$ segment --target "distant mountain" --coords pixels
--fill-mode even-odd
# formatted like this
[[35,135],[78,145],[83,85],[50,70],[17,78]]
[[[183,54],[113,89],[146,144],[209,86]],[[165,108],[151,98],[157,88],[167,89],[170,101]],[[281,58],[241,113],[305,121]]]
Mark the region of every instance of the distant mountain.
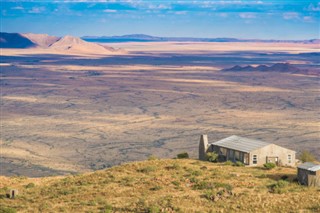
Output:
[[231,68],[221,70],[223,71],[239,72],[279,72],[294,73],[298,73],[302,71],[303,70],[301,70],[293,65],[292,65],[288,63],[276,63],[276,64],[269,66],[264,65],[260,65],[256,67],[254,67],[250,65],[242,67],[238,65],[235,66]]
[[24,36],[18,33],[8,33],[0,32],[0,48],[28,48],[35,47],[38,45]]
[[111,47],[97,44],[91,42],[87,42],[77,37],[69,36],[62,37],[50,36],[46,34],[34,34],[30,33],[26,34],[12,33],[4,33],[0,32],[0,48],[41,48],[54,50],[67,51],[79,52],[92,53],[102,54],[115,53],[125,53],[125,51],[121,49],[115,49]]
[[276,43],[305,43],[318,44],[320,43],[320,39],[302,40],[270,40],[248,39],[226,38],[205,38],[183,37],[161,37],[153,36],[142,34],[129,34],[131,35],[113,36],[85,36],[81,38],[85,40],[91,42],[109,43],[116,42],[159,42],[163,41],[164,42],[168,41],[175,42],[255,42]]
[[23,36],[27,38],[33,42],[34,43],[41,47],[48,47],[52,45],[52,44],[56,42],[61,38],[54,36],[50,36],[46,34],[38,34],[29,33],[25,34],[20,34]]
[[67,35],[67,36],[61,38],[50,46],[50,49],[61,50],[77,51],[86,52],[93,52],[97,53],[112,52],[116,52],[116,50],[114,48],[108,47],[107,48],[101,45],[93,43],[87,42],[77,37],[75,37]]

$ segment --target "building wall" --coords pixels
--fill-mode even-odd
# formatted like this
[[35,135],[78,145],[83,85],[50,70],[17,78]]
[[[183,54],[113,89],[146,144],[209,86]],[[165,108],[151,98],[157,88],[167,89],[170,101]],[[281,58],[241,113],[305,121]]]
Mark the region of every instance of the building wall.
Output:
[[[249,165],[252,166],[261,166],[266,163],[267,157],[278,157],[278,164],[284,166],[295,166],[295,162],[296,160],[295,155],[295,151],[290,150],[276,145],[275,144],[271,144],[257,150],[250,152],[249,161]],[[257,164],[253,164],[253,155],[257,155]],[[291,164],[288,160],[288,155],[291,155]]]
[[303,169],[298,168],[298,175],[297,173],[298,180],[301,185],[308,185],[308,171]]
[[[247,165],[248,165],[248,156],[249,154],[244,152],[236,151],[238,150],[229,149],[217,146],[212,145],[209,147],[211,147],[208,151],[214,152],[219,154],[219,160],[222,161],[227,161],[229,160],[234,162],[239,161]],[[225,153],[223,153],[222,154],[221,149],[225,149]]]
[[297,173],[298,180],[301,185],[305,185],[309,186],[320,187],[320,170],[316,172],[312,172],[305,169],[302,169],[298,168],[298,175]]

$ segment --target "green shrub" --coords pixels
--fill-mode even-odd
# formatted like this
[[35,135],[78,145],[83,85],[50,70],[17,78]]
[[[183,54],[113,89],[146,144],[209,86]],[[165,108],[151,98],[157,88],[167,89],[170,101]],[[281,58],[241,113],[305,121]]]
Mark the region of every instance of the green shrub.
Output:
[[301,151],[303,152],[299,155],[299,159],[304,163],[305,162],[312,162],[316,161],[316,159],[314,155],[308,151],[304,150],[306,151]]
[[233,162],[229,160],[224,163],[226,165],[233,165]]
[[113,209],[112,205],[108,204],[106,204],[104,208],[104,213],[111,213]]
[[25,188],[34,188],[35,186],[35,184],[34,183],[30,183],[26,185]]
[[197,182],[193,187],[193,189],[198,190],[209,189],[213,189],[213,184],[209,182],[203,181],[199,181],[201,182]]
[[189,154],[186,152],[182,153],[181,153],[177,155],[177,158],[180,159],[188,159],[189,158]]
[[153,155],[150,155],[148,158],[149,161],[156,160],[160,159],[159,158]]
[[270,187],[272,193],[274,193],[281,194],[286,192],[287,191],[286,188],[289,184],[289,182],[284,180],[281,180],[277,181],[274,185],[273,183]]
[[0,206],[0,213],[16,213],[16,210],[12,208],[8,207]]
[[206,153],[206,160],[210,162],[217,162],[218,158],[218,154],[214,152],[208,152],[210,153]]
[[236,161],[233,165],[234,166],[240,167],[244,167],[245,165],[241,162],[240,161]]
[[202,172],[198,170],[194,170],[196,171],[192,171],[191,175],[194,176],[198,176],[202,175]]
[[178,181],[172,181],[172,184],[176,186],[180,186],[180,182]]
[[230,191],[234,188],[229,184],[217,182],[213,184],[215,185],[214,186],[217,188],[223,188]]
[[276,164],[272,163],[266,163],[263,165],[266,169],[270,170],[276,167]]
[[160,213],[161,211],[160,207],[153,205],[154,206],[150,206],[147,210],[148,213]]
[[175,163],[171,166],[164,167],[168,170],[178,170],[182,167],[177,163]]
[[157,191],[162,189],[162,186],[157,185],[151,188],[149,189],[152,191]]
[[156,167],[152,166],[149,166],[145,167],[141,169],[138,170],[138,172],[147,173],[147,174],[156,170]]

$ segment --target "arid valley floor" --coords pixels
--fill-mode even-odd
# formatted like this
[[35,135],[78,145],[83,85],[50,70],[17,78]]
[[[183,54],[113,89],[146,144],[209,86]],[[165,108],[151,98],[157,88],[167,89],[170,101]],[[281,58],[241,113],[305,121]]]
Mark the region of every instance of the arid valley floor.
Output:
[[319,64],[318,44],[214,43],[195,43],[151,42],[149,43],[117,43],[110,46],[126,49],[127,53],[115,55],[94,55],[75,53],[65,53],[33,49],[1,49],[1,139],[0,143],[2,171],[0,175],[44,176],[96,170],[126,162],[146,159],[150,155],[166,158],[175,157],[177,153],[187,152],[193,157],[197,157],[199,134],[208,134],[210,143],[233,134],[274,143],[297,151],[308,150],[320,158],[319,129],[319,76],[272,72],[220,72],[221,69],[239,65],[252,65],[281,63],[288,62],[302,69],[315,69]]

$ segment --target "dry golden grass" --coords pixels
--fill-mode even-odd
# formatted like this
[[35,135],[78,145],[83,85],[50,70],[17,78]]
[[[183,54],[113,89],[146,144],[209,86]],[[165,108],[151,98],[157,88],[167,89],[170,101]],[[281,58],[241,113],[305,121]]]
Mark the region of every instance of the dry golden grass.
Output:
[[[22,212],[147,212],[313,212],[320,211],[319,198],[319,189],[300,186],[294,180],[296,176],[296,169],[279,167],[272,170],[266,170],[259,168],[238,167],[186,159],[187,160],[152,160],[121,165],[106,170],[74,176],[45,178],[30,178],[16,177],[10,178],[0,177],[0,206],[10,207]],[[10,200],[4,197],[4,193],[7,188],[15,188],[19,190],[20,194],[15,200]],[[283,183],[280,188],[274,188],[273,184]],[[36,186],[29,186],[33,182]],[[278,181],[285,178],[286,181]]]

